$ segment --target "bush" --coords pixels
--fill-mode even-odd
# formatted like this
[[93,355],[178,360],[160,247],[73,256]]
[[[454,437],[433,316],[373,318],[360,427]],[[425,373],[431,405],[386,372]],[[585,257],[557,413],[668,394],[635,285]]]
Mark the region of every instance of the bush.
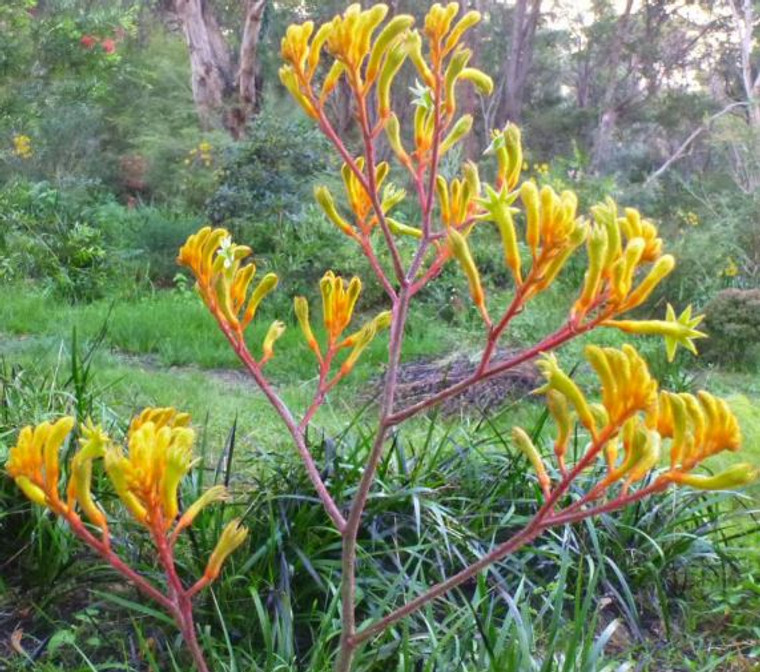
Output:
[[704,327],[710,337],[703,349],[705,357],[709,360],[734,366],[756,366],[760,360],[760,289],[727,289],[718,293],[714,299],[706,306]]
[[294,222],[302,212],[303,203],[312,201],[312,181],[328,167],[325,140],[313,126],[302,121],[284,120],[271,111],[264,111],[254,121],[247,139],[229,149],[221,170],[219,185],[207,204],[207,215],[213,223],[230,228],[236,236],[244,236],[258,252],[269,252],[277,249],[278,231],[283,222]]
[[0,273],[4,279],[23,278],[36,278],[48,283],[56,293],[70,300],[92,300],[103,295],[111,270],[111,260],[105,249],[102,232],[82,218],[82,208],[87,201],[93,199],[95,192],[86,186],[66,192],[53,188],[47,182],[36,183],[18,182],[7,186],[0,194],[0,222],[2,229],[0,236],[0,249],[5,259]]
[[108,247],[122,271],[121,277],[146,278],[152,282],[163,286],[170,285],[178,270],[175,260],[177,249],[189,234],[201,226],[202,221],[199,217],[178,212],[169,208],[150,206],[130,208],[111,200],[97,205],[88,212],[89,219],[103,232]]

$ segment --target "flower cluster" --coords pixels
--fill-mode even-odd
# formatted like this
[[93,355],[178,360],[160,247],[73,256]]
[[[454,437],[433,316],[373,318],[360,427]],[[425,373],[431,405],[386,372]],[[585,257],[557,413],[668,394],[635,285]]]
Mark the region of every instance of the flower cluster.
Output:
[[[53,423],[45,422],[35,427],[28,426],[21,430],[16,445],[10,449],[6,470],[29,499],[67,520],[74,530],[87,541],[93,539],[82,532],[81,511],[90,523],[101,530],[103,548],[108,549],[110,545],[106,513],[95,500],[91,488],[93,464],[101,459],[107,475],[122,504],[136,521],[150,530],[155,539],[166,539],[173,544],[179,533],[190,525],[203,507],[227,497],[224,487],[212,487],[180,515],[178,490],[181,482],[196,462],[193,458],[192,449],[195,433],[189,426],[190,417],[171,408],[148,408],[132,421],[128,432],[126,451],[118,445],[100,427],[89,422],[80,427],[79,446],[70,461],[65,501],[61,496],[61,482],[60,453],[66,439],[75,427],[74,417],[64,417]],[[217,576],[222,561],[244,541],[246,533],[239,520],[232,520],[222,535],[212,556],[206,574],[210,578]]]
[[740,270],[736,262],[732,257],[728,257],[726,264],[722,270],[719,273],[720,276],[728,278],[733,278],[740,274]]
[[[455,88],[459,81],[469,81],[484,93],[493,89],[492,80],[479,70],[467,66],[472,54],[459,44],[466,31],[480,20],[479,12],[467,12],[455,23],[460,4],[452,2],[445,6],[435,3],[426,17],[423,31],[428,47],[428,61],[423,53],[423,35],[413,30],[414,16],[397,14],[374,36],[388,13],[388,6],[381,3],[363,11],[359,4],[353,4],[342,14],[322,26],[315,34],[313,22],[290,26],[282,41],[281,54],[286,63],[280,70],[281,81],[310,117],[323,120],[326,102],[344,76],[363,108],[371,91],[375,93],[381,126],[385,128],[391,148],[404,165],[413,170],[430,160],[434,133],[452,128],[440,147],[442,153],[470,131],[473,117],[465,115],[455,122],[456,101]],[[398,71],[407,59],[412,62],[422,82],[417,89],[415,124],[415,150],[409,155],[402,145],[398,118],[391,110],[391,88]],[[319,66],[323,47],[334,60],[318,91],[314,88],[314,76]],[[435,102],[440,104],[437,113]]]
[[190,165],[196,163],[205,167],[208,168],[212,166],[214,162],[213,147],[208,141],[202,141],[195,147],[189,151],[184,161],[184,165]]
[[341,366],[341,377],[350,372],[363,352],[379,332],[389,327],[391,315],[388,311],[381,312],[358,330],[347,336],[343,336],[351,321],[361,289],[361,282],[358,277],[353,277],[347,285],[343,278],[335,275],[332,271],[327,271],[319,283],[322,300],[323,323],[327,341],[324,354],[313,332],[310,321],[308,300],[304,297],[295,297],[294,308],[301,330],[308,345],[314,352],[320,362],[329,361],[333,355],[345,349],[351,349]]
[[116,41],[112,38],[102,38],[89,34],[83,34],[80,39],[80,45],[87,50],[91,50],[95,48],[98,44],[106,54],[110,55],[116,53]]
[[33,155],[33,151],[31,143],[31,139],[28,135],[22,134],[13,135],[13,154],[22,159],[30,159]]
[[[654,486],[675,483],[702,489],[726,489],[748,484],[760,477],[760,470],[747,463],[736,464],[713,476],[693,473],[694,469],[710,457],[724,451],[737,451],[742,443],[738,422],[726,402],[705,392],[694,395],[683,393],[658,392],[658,387],[642,357],[629,344],[620,349],[587,346],[585,355],[601,384],[601,403],[591,403],[575,382],[561,369],[553,355],[545,355],[538,363],[546,382],[537,392],[546,393],[548,407],[558,429],[554,449],[562,475],[566,475],[567,448],[576,424],[580,424],[592,438],[583,459],[589,462],[599,454],[604,454],[607,473],[595,489],[593,498],[601,497],[614,484],[621,484],[623,493],[633,484],[654,473]],[[546,468],[536,449],[524,433],[514,433],[515,446],[528,457],[536,469],[540,482],[546,493],[550,488]],[[661,466],[661,458],[669,442],[670,466]]]
[[700,220],[699,216],[696,212],[692,211],[682,212],[684,211],[678,211],[678,213],[685,224],[692,227],[696,227],[700,224]]
[[[251,291],[250,289],[256,273],[256,267],[254,263],[242,264],[251,253],[251,249],[246,246],[234,244],[228,231],[222,228],[204,227],[197,233],[190,236],[179,252],[178,263],[188,267],[196,277],[196,286],[204,302],[220,324],[240,342],[243,338],[243,333],[252,321],[261,302],[278,285],[278,277],[273,273],[266,274]],[[268,360],[273,355],[273,344],[284,332],[284,324],[276,320],[271,325],[264,339],[262,361]]]
[[[337,228],[350,237],[355,238],[360,234],[366,238],[378,224],[378,218],[374,211],[374,205],[365,185],[348,164],[344,164],[341,171],[348,203],[352,214],[349,221],[341,214],[329,189],[322,185],[315,187],[315,199],[322,208],[328,218]],[[409,232],[414,230],[390,218],[390,211],[406,197],[406,191],[388,183],[383,190],[381,209],[394,232]],[[389,166],[388,162],[381,162],[374,168],[374,185],[379,191],[388,174]],[[359,171],[364,171],[365,164],[364,157],[357,157],[355,164]]]

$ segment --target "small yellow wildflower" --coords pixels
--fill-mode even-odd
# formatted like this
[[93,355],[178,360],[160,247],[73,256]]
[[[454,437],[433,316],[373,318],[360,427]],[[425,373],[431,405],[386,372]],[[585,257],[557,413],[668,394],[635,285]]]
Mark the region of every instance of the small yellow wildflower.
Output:
[[691,226],[698,226],[700,222],[699,216],[694,211],[689,211],[683,215],[684,220],[687,225]]
[[725,277],[732,278],[738,276],[740,271],[738,266],[733,258],[729,257],[727,261],[727,264],[720,274]]
[[28,159],[32,157],[33,153],[31,145],[31,139],[28,135],[18,134],[13,136],[13,154],[22,159]]
[[207,141],[201,141],[197,146],[189,150],[184,162],[185,165],[189,165],[194,163],[201,164],[206,167],[210,167],[214,161],[212,144]]

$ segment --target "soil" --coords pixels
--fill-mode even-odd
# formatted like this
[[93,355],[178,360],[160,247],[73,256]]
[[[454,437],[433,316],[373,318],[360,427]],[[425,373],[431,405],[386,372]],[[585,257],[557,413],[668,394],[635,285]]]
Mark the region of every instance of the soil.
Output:
[[[453,354],[446,357],[408,362],[401,365],[398,372],[397,407],[408,406],[457,383],[472,374],[478,363],[477,358],[459,354]],[[526,395],[541,385],[541,378],[534,364],[527,361],[469,388],[462,393],[442,403],[439,411],[450,416],[472,411],[492,410],[508,402]],[[506,361],[516,353],[512,350],[502,349],[495,353],[491,366]],[[373,381],[369,393],[364,395],[367,399],[379,389],[384,381],[384,376]]]

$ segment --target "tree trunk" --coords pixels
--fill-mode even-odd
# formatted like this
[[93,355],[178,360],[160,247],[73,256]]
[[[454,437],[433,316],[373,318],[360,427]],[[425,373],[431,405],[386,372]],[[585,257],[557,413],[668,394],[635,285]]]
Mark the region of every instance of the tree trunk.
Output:
[[246,12],[240,51],[238,71],[236,81],[239,100],[239,104],[233,112],[229,125],[231,131],[234,137],[238,138],[244,135],[246,122],[258,111],[258,88],[257,84],[258,66],[257,56],[262,19],[267,0],[249,0]]
[[610,47],[609,68],[609,75],[603,95],[598,125],[595,133],[592,150],[591,169],[597,171],[607,164],[612,155],[614,136],[616,130],[618,113],[616,97],[618,81],[618,72],[622,51],[622,46],[632,8],[633,0],[627,0],[623,13],[618,19]]
[[525,86],[532,62],[534,46],[534,40],[541,9],[541,0],[517,0],[513,10],[510,45],[508,54],[502,72],[501,96],[497,121],[501,127],[508,121],[519,121],[524,101]]
[[229,55],[219,33],[218,26],[206,9],[205,0],[175,0],[175,10],[182,23],[189,52],[193,95],[201,126],[207,130],[218,125],[219,114],[223,108],[229,87],[231,68]]
[[760,71],[753,75],[752,68],[753,34],[756,21],[752,0],[740,0],[731,0],[730,4],[734,18],[735,28],[738,34],[740,45],[740,65],[742,82],[748,107],[748,120],[751,127],[760,131]]
[[257,57],[262,18],[267,0],[247,0],[239,58],[235,69],[228,44],[207,0],[174,0],[175,11],[182,24],[190,56],[192,91],[202,129],[224,128],[237,140],[244,135],[247,122],[258,109]]

